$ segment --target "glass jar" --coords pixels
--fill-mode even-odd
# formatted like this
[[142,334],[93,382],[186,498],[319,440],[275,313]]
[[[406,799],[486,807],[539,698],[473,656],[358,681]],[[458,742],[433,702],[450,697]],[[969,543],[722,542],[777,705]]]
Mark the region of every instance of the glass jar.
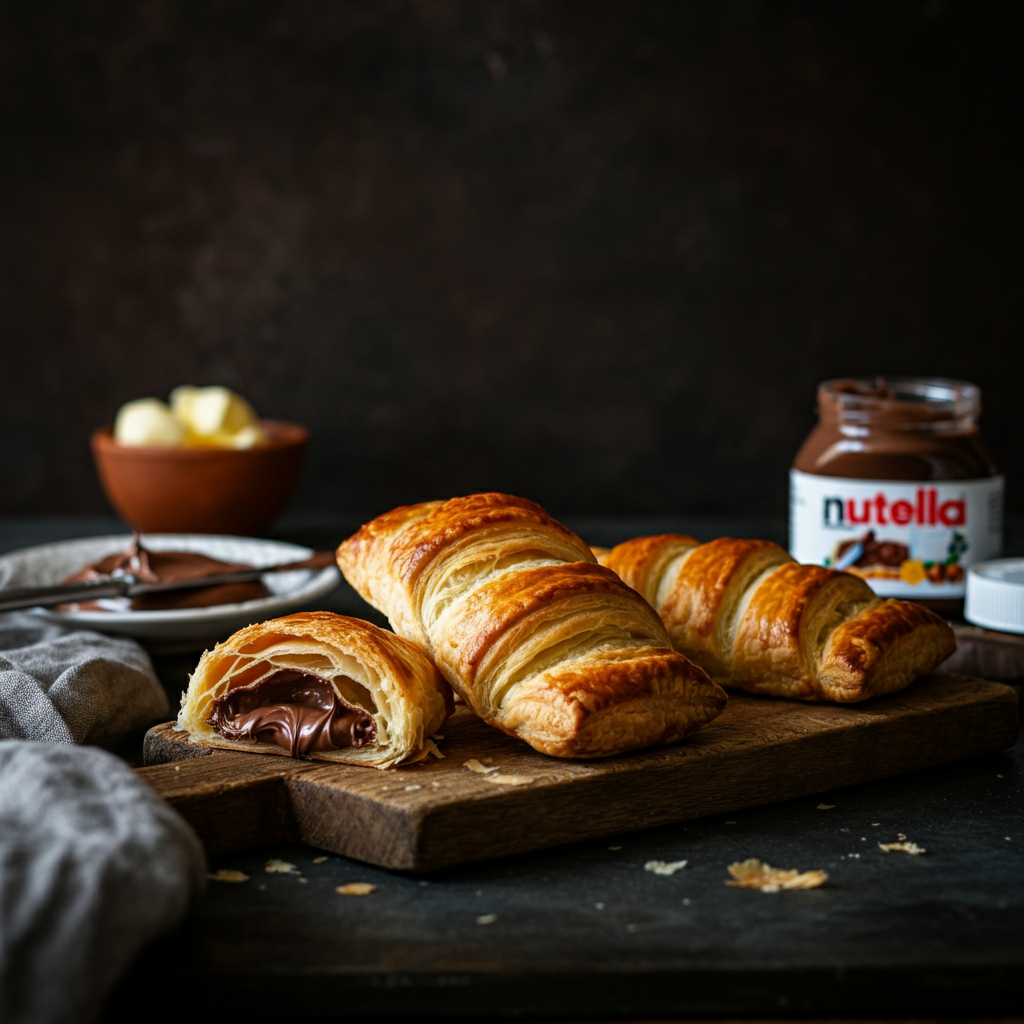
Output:
[[916,599],[947,612],[962,608],[967,566],[1001,554],[1004,481],[977,423],[980,410],[980,391],[974,384],[945,378],[846,379],[825,381],[818,388],[819,422],[798,452],[791,470],[790,551],[797,560],[860,574],[879,595]]

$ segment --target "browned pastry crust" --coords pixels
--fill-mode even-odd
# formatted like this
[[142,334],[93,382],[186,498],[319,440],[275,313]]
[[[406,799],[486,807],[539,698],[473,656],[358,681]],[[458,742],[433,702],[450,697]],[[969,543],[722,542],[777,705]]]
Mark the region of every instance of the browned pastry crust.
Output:
[[851,702],[900,690],[944,661],[956,647],[953,630],[940,616],[912,602],[877,597],[863,580],[852,574],[795,562],[780,546],[765,541],[722,538],[702,545],[689,536],[670,534],[636,539],[620,544],[600,560],[656,607],[676,648],[701,665],[719,683],[757,693],[805,699]]
[[274,743],[229,740],[217,732],[208,721],[214,699],[240,687],[249,686],[281,669],[311,672],[329,681],[342,700],[369,713],[376,723],[376,740],[367,746],[309,753],[308,758],[383,768],[420,759],[428,754],[431,736],[440,727],[451,708],[451,692],[424,650],[418,645],[363,620],[323,611],[294,614],[246,627],[202,656],[185,693],[177,723],[189,732],[194,743],[261,753],[288,754]]
[[338,562],[349,583],[373,606],[386,613],[397,633],[425,644],[441,672],[476,714],[495,727],[521,738],[543,753],[566,757],[598,757],[675,741],[693,732],[721,713],[726,695],[699,668],[673,650],[661,622],[647,603],[610,571],[599,566],[585,543],[532,502],[500,494],[484,494],[399,508],[375,519],[338,547]]

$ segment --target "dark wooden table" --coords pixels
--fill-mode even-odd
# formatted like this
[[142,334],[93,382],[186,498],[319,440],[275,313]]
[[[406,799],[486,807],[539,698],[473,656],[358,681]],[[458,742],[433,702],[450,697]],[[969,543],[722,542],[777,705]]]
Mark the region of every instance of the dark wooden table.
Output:
[[[678,1017],[981,1017],[1020,1013],[1024,1007],[1024,744],[1011,751],[731,815],[416,876],[380,870],[304,847],[283,845],[215,859],[210,870],[236,869],[251,877],[241,884],[213,882],[181,928],[152,945],[121,982],[104,1019],[212,1020],[455,1017],[462,1019],[644,1019]],[[588,521],[569,521],[593,543],[609,543],[633,533],[677,527],[706,538],[726,532],[785,540],[783,521]],[[751,856],[783,868],[826,869],[830,881],[820,889],[769,894],[726,887],[727,864]],[[113,521],[97,520],[0,521],[0,549],[114,528]],[[354,523],[291,522],[275,535],[320,547],[331,545]],[[194,658],[156,658],[159,675],[176,696]],[[929,851],[918,858],[878,849],[902,833]],[[359,614],[366,606],[341,586],[325,604],[335,610]],[[688,865],[670,877],[644,870],[648,860],[683,861]],[[377,886],[368,896],[340,896],[335,889],[353,881]],[[1024,522],[1011,522],[1010,550],[1020,551]],[[295,865],[291,873],[265,871],[271,858]]]

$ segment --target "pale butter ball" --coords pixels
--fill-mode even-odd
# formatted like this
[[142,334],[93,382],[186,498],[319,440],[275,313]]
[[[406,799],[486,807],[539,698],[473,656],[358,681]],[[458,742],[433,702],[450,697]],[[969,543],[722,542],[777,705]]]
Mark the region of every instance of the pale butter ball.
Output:
[[248,402],[228,389],[220,386],[203,387],[181,386],[173,390],[170,397],[172,411],[185,426],[189,433],[197,437],[221,440],[225,435],[232,436],[248,428],[258,428],[258,421],[254,411]]
[[223,446],[238,449],[245,449],[253,447],[266,441],[268,436],[265,431],[257,425],[252,425],[241,428],[233,433],[216,435],[217,443]]
[[119,409],[115,422],[114,438],[117,443],[128,446],[178,446],[184,444],[186,432],[184,426],[165,403],[155,398],[144,398],[128,402]]

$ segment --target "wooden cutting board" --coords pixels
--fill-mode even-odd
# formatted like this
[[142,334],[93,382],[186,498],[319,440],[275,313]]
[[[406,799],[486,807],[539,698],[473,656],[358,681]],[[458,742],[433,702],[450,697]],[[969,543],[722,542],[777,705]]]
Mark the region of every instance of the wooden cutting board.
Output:
[[1024,635],[995,631],[967,624],[953,626],[957,641],[957,650],[941,667],[942,671],[961,673],[986,679],[1012,683],[1018,685],[1024,683]]
[[[392,869],[427,870],[722,813],[817,793],[1005,748],[1016,741],[1019,703],[1011,687],[961,675],[932,674],[902,693],[852,706],[813,704],[732,693],[726,711],[702,732],[678,745],[596,761],[567,761],[538,754],[522,742],[490,728],[461,706],[445,725],[439,746],[445,757],[385,771],[198,747],[166,722],[147,733],[142,776],[193,825],[211,854],[290,839]],[[489,771],[474,771],[464,765],[472,759]]]

